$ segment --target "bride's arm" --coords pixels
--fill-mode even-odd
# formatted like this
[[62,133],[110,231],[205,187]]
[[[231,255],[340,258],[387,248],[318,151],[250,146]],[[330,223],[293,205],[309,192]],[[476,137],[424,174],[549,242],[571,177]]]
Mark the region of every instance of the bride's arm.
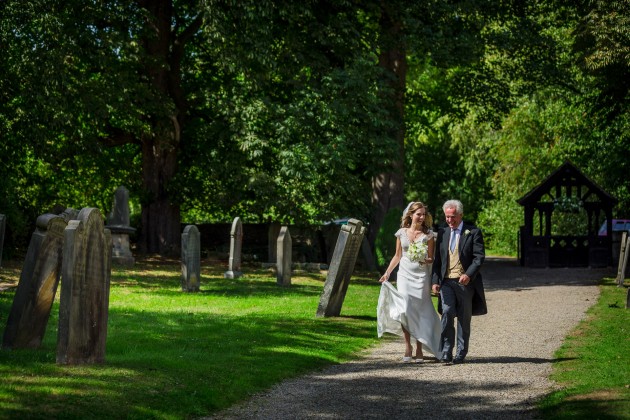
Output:
[[379,281],[382,283],[389,279],[391,273],[399,263],[402,256],[402,247],[401,242],[398,236],[396,243],[396,253],[392,258],[390,263],[387,269]]

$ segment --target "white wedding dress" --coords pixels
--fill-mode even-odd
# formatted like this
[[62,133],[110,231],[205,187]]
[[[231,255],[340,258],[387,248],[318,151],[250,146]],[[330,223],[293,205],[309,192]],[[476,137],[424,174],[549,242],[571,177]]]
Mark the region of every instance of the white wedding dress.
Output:
[[[441,329],[440,320],[431,300],[431,264],[422,264],[409,260],[408,251],[410,244],[405,228],[400,228],[395,235],[400,239],[403,252],[399,265],[397,277],[397,289],[389,282],[382,283],[377,310],[377,329],[378,337],[382,337],[383,333],[389,333],[403,336],[402,326],[410,333],[413,345],[415,339],[423,344],[423,349],[438,357]],[[423,235],[415,241],[428,242],[433,232]]]

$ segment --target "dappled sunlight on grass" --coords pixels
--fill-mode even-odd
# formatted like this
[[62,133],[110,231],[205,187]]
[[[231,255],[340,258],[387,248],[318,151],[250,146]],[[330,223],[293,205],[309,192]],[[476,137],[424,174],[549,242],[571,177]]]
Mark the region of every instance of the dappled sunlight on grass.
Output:
[[[114,266],[111,283],[106,364],[70,367],[55,365],[59,296],[55,301],[42,346],[39,350],[0,351],[0,374],[4,379],[0,387],[0,410],[9,417],[47,418],[60,416],[84,418],[158,417],[163,418],[202,417],[270,387],[277,381],[345,360],[367,347],[376,344],[375,308],[380,285],[374,275],[359,273],[352,278],[342,310],[342,317],[318,319],[315,315],[326,276],[326,272],[300,272],[293,276],[291,287],[277,286],[274,270],[246,267],[243,278],[224,279],[224,266],[202,269],[201,291],[196,293],[181,292],[179,262],[158,260],[138,263],[132,270]],[[0,321],[4,324],[12,303],[14,288],[0,293]]]
[[8,261],[2,261],[2,266],[0,269],[0,291],[11,288],[16,287],[18,283],[21,274],[22,264],[15,261],[10,260]]
[[600,285],[600,296],[597,303],[587,310],[587,317],[566,337],[565,341],[556,353],[556,360],[551,378],[558,383],[558,389],[548,395],[540,404],[545,418],[561,419],[578,418],[627,418],[630,411],[630,337],[630,328],[628,324],[628,311],[623,303],[627,295],[627,287],[617,287],[613,278],[605,278]]

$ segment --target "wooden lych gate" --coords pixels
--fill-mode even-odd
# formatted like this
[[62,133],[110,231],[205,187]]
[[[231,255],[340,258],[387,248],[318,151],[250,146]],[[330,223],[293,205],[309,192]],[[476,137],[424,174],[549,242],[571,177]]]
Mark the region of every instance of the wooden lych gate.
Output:
[[[519,257],[521,265],[532,267],[605,267],[612,264],[612,210],[618,201],[602,189],[569,162],[566,162],[546,178],[543,182],[517,201],[524,209],[525,225],[520,227],[519,238]],[[607,219],[607,235],[598,237],[598,227]]]

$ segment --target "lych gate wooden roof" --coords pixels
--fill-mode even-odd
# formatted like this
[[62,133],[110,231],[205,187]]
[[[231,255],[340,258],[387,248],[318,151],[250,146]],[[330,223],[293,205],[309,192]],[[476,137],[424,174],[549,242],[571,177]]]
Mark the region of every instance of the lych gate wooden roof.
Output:
[[[585,175],[575,166],[571,162],[567,161],[552,173],[536,187],[516,201],[522,206],[526,206],[540,202],[543,197],[548,194],[557,197],[561,195],[561,187],[578,187],[583,186],[587,188],[586,192],[582,194],[580,198],[585,202],[593,193],[597,196],[603,205],[612,207],[617,204],[618,200],[606,192],[593,181]],[[551,194],[554,187],[558,190]]]

